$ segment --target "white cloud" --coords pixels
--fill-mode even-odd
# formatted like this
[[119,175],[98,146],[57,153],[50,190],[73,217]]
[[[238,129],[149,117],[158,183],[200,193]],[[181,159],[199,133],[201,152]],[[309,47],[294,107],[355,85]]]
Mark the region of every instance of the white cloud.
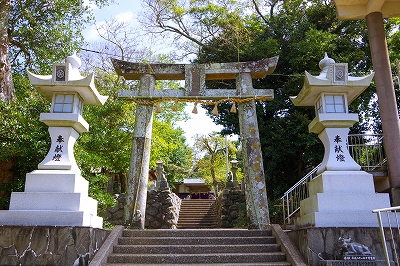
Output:
[[105,21],[101,21],[103,22],[96,23],[95,25],[92,25],[86,29],[83,33],[86,41],[94,41],[98,39],[99,39],[99,34],[97,28],[99,29],[100,33],[104,33],[105,31],[106,30],[102,29],[101,25],[105,23]]
[[134,13],[130,11],[125,12],[121,13],[120,13],[115,16],[115,20],[118,22],[129,22],[136,18],[135,17]]

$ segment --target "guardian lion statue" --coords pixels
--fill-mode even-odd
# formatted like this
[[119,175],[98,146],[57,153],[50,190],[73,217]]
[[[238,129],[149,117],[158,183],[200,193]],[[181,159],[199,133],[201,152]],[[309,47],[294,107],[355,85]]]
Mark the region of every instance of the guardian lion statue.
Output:
[[349,237],[350,238],[345,238],[339,237],[339,239],[340,251],[341,255],[372,255],[367,246],[353,241],[354,240]]

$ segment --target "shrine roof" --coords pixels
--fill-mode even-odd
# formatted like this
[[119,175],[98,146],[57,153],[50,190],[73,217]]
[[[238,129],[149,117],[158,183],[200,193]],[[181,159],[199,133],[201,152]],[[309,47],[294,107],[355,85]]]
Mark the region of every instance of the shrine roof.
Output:
[[369,86],[374,75],[373,74],[363,77],[350,77],[349,75],[347,82],[336,83],[332,80],[325,77],[318,76],[314,76],[309,73],[305,70],[305,80],[303,86],[301,90],[297,96],[291,96],[290,98],[296,106],[314,106],[317,99],[321,93],[344,93],[347,95],[348,103],[350,103],[357,97]]
[[66,82],[54,82],[52,75],[37,75],[28,71],[27,70],[31,85],[36,88],[45,98],[51,102],[52,98],[54,92],[77,92],[82,98],[84,104],[97,105],[103,105],[109,96],[100,95],[100,94],[95,87],[94,82],[94,74],[92,73],[86,77],[82,77],[82,79],[71,80]]

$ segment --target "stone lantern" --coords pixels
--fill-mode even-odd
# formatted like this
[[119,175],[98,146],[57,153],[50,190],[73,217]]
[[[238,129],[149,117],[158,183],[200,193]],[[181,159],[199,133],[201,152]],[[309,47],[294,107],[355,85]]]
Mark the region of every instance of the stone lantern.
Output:
[[88,131],[89,126],[82,116],[83,104],[98,105],[104,104],[108,97],[100,95],[94,85],[94,77],[93,73],[86,77],[80,76],[79,69],[81,61],[75,54],[68,57],[64,63],[54,65],[52,75],[45,76],[28,73],[31,84],[48,100],[52,102],[50,113],[40,113],[40,120],[49,126],[49,130],[51,141],[51,146],[47,155],[39,165],[37,170],[27,174],[24,192],[14,192],[11,196],[9,211],[2,211],[0,218],[0,225],[21,225],[32,226],[36,225],[51,226],[88,226],[102,228],[102,218],[97,216],[97,201],[88,196],[88,181],[83,178],[74,157],[73,148],[79,134]]
[[236,173],[238,169],[238,161],[235,159],[234,159],[230,161],[231,165],[232,179],[234,189],[238,189],[239,188]]
[[157,172],[156,190],[168,190],[169,188],[169,186],[166,178],[164,172],[163,162],[162,160],[158,160],[156,163],[157,164],[157,168],[156,172]]
[[348,75],[348,66],[344,63],[337,63],[325,54],[325,58],[321,60],[319,65],[322,71],[319,76],[313,76],[305,71],[305,81],[302,89],[297,96],[290,98],[296,106],[315,106],[316,118],[309,125],[309,131],[317,134],[323,143],[325,150],[323,161],[317,171],[318,176],[309,183],[309,197],[300,202],[300,217],[295,220],[296,227],[310,226],[321,227],[376,227],[376,218],[371,211],[375,208],[390,207],[389,196],[385,194],[376,194],[372,175],[360,170],[361,168],[350,155],[347,148],[347,143],[349,128],[359,120],[357,113],[349,113],[348,105],[368,87],[373,77],[373,73],[365,77],[352,77]]
[[349,129],[353,124],[359,121],[358,113],[349,113],[348,105],[368,87],[373,77],[373,74],[363,77],[352,77],[348,76],[348,67],[347,63],[337,63],[325,54],[325,58],[320,61],[319,65],[322,71],[319,76],[313,76],[306,71],[304,85],[299,94],[291,99],[296,106],[314,106],[316,115],[315,119],[309,124],[309,131],[318,134],[324,145],[325,151],[324,159],[318,170],[318,173],[328,170],[345,170],[356,171],[362,169],[353,159],[346,148]]

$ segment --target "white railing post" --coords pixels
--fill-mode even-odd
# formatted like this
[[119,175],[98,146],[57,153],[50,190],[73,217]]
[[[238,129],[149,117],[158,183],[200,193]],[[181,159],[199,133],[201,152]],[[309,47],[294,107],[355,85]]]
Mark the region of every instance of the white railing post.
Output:
[[[400,239],[400,229],[399,220],[396,212],[400,210],[400,206],[396,207],[386,208],[373,210],[372,212],[377,214],[379,228],[382,242],[382,246],[385,258],[386,264],[387,266],[391,266],[390,261],[387,243],[386,242],[386,238],[384,230],[384,223],[382,219],[382,213],[386,213],[387,219],[387,226],[389,230],[391,239],[392,248],[392,252],[394,260],[396,266],[400,266],[399,257],[397,253],[397,246],[393,232],[393,227],[397,227],[397,234]],[[390,216],[394,216],[395,220],[396,221],[392,222]],[[392,225],[395,224],[395,226]]]

